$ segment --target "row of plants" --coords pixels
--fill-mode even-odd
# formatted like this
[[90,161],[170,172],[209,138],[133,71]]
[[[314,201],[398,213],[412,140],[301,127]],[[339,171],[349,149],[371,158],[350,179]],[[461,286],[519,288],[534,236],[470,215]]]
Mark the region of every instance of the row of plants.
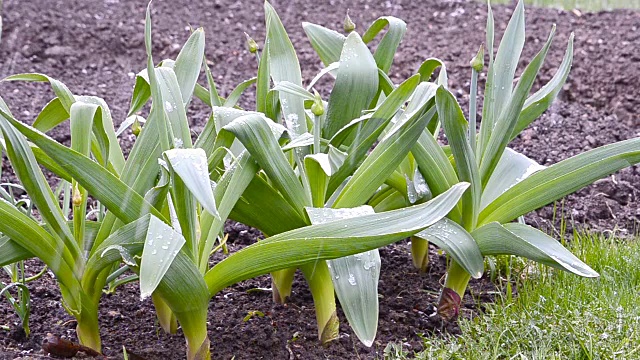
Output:
[[[139,282],[141,298],[151,297],[162,329],[172,334],[182,327],[190,360],[211,358],[206,322],[209,302],[222,288],[270,272],[274,301],[283,302],[290,297],[294,273],[301,269],[313,296],[320,342],[326,343],[338,338],[337,298],[355,335],[368,347],[374,342],[378,319],[379,248],[410,236],[413,264],[426,270],[430,242],[447,252],[449,264],[437,311],[447,321],[456,317],[469,280],[483,275],[485,256],[516,255],[585,277],[597,277],[597,273],[548,235],[517,220],[522,216],[640,160],[640,137],[607,145],[545,167],[506,146],[550,106],[567,79],[573,55],[573,34],[569,40],[565,56],[551,80],[534,93],[530,92],[554,37],[555,26],[543,46],[515,81],[516,70],[524,44],[524,5],[519,2],[494,55],[494,20],[489,6],[486,43],[471,63],[470,107],[468,120],[448,87],[445,63],[433,57],[424,61],[414,75],[397,85],[387,76],[406,29],[404,21],[390,16],[378,18],[361,36],[349,18],[345,23],[345,35],[315,24],[303,23],[303,29],[325,68],[304,87],[299,63],[288,34],[271,4],[265,3],[266,36],[262,50],[250,37],[247,42],[257,61],[257,76],[239,84],[226,98],[220,96],[206,60],[204,29],[194,30],[176,58],[154,62],[151,49],[151,7],[147,9],[145,28],[147,66],[136,77],[128,117],[116,132],[108,105],[100,97],[75,95],[61,82],[42,74],[17,74],[2,80],[48,82],[56,95],[30,125],[16,119],[0,97],[1,144],[28,199],[28,210],[10,196],[0,200],[0,266],[38,257],[56,275],[65,309],[77,320],[77,337],[84,346],[101,351],[97,308],[102,294],[128,282]],[[266,237],[214,264],[210,255],[224,246],[223,224],[228,218],[259,229]],[[203,131],[193,138],[186,112],[193,100],[212,107]],[[487,49],[488,63],[479,133],[476,126],[478,75],[485,70],[483,49]],[[70,147],[53,140],[46,132],[68,124],[71,135]],[[250,85],[256,87],[255,110],[242,109],[237,103]],[[130,127],[137,140],[126,157],[117,137]],[[323,77],[335,78],[329,95],[324,98],[313,87]],[[40,166],[57,176],[63,190],[53,191]],[[203,68],[207,81],[206,87],[197,83]],[[443,130],[447,144],[438,141]]]

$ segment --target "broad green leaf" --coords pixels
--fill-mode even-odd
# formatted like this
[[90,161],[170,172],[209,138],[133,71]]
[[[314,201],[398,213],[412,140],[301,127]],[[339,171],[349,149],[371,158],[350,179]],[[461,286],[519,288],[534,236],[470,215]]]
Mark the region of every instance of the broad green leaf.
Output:
[[284,92],[294,95],[296,95],[306,100],[314,101],[316,99],[312,93],[300,86],[287,81],[283,81],[276,84],[273,88],[273,90]]
[[444,194],[426,203],[393,211],[363,216],[357,218],[335,221],[327,224],[307,226],[270,237],[233,254],[219,263],[206,273],[205,278],[211,295],[214,295],[227,286],[249,278],[286,268],[298,267],[312,262],[342,257],[374,249],[391,243],[416,233],[438,221],[452,209],[468,187],[468,183],[460,183]]
[[509,148],[506,148],[491,177],[485,189],[482,194],[481,204],[480,208],[483,209],[500,195],[519,182],[525,179],[535,172],[546,168],[528,157]]
[[[302,86],[302,80],[299,62],[293,46],[286,31],[275,10],[267,1],[264,5],[265,10],[266,26],[266,41],[268,45],[269,69],[274,82],[288,81],[297,85]],[[303,101],[302,99],[296,96],[285,93],[280,93],[280,101],[282,108],[282,112],[286,121],[289,130],[295,135],[307,132],[307,127]]]
[[19,261],[28,259],[34,257],[32,253],[24,248],[17,243],[6,236],[0,236],[0,266],[9,265]]
[[21,212],[10,203],[0,198],[0,215],[3,219],[0,222],[0,232],[9,238],[27,252],[36,256],[46,264],[56,275],[58,281],[69,289],[78,291],[80,274],[82,263],[77,264],[70,254],[68,250],[62,242],[44,229],[37,222]]
[[176,75],[182,97],[183,104],[187,105],[191,99],[200,71],[204,56],[205,38],[205,33],[203,28],[199,28],[193,32],[177,56],[175,62],[173,69]]
[[206,153],[201,149],[172,149],[164,153],[164,156],[171,169],[182,181],[193,195],[208,212],[215,216],[219,215],[209,179],[207,159]]
[[[238,201],[229,218],[247,225],[259,229],[267,236],[273,235],[308,225],[303,214],[300,214],[297,209],[290,205],[288,201],[261,176],[256,175]],[[269,209],[269,211],[264,211],[261,209]]]
[[51,86],[55,94],[60,100],[61,104],[66,111],[69,112],[70,108],[74,101],[74,96],[66,86],[61,82],[46,75],[37,73],[25,73],[8,76],[1,81],[16,81],[39,82],[48,82]]
[[311,204],[311,200],[306,193],[273,134],[269,120],[258,114],[248,114],[238,118],[223,128],[226,131],[233,133],[243,144],[265,172],[274,185],[294,208],[302,215],[303,208]]
[[530,91],[537,74],[543,63],[554,36],[555,31],[555,27],[553,27],[548,39],[543,48],[526,67],[522,74],[513,94],[509,94],[509,98],[504,102],[506,103],[498,117],[494,122],[495,126],[492,130],[486,148],[482,154],[482,158],[480,164],[480,172],[482,179],[482,184],[484,188],[511,138],[512,133],[515,128],[524,103]]
[[[332,194],[342,182],[355,171],[359,164],[363,161],[364,157],[400,108],[411,96],[419,85],[420,81],[419,76],[413,76],[398,86],[385,100],[369,118],[363,117],[362,125],[357,125],[358,129],[355,135],[344,163],[332,177],[330,180],[329,190]],[[334,146],[340,146],[349,134],[349,132],[340,130],[331,140],[331,144]],[[351,127],[348,123],[345,127]]]
[[379,187],[394,171],[405,158],[415,143],[429,121],[435,115],[435,107],[423,114],[426,103],[422,108],[417,110],[409,117],[398,122],[396,127],[385,136],[354,173],[338,196],[333,206],[337,208],[358,206],[364,204],[376,192]]
[[158,218],[152,216],[150,220],[140,264],[140,294],[142,300],[151,295],[158,285],[185,242],[184,237]]
[[151,91],[150,87],[148,83],[148,76],[146,75],[146,71],[142,70],[144,71],[136,75],[135,80],[130,106],[127,117],[133,116],[137,112],[141,110],[151,96]]
[[58,201],[47,182],[26,139],[18,132],[19,128],[16,124],[22,125],[3,109],[0,109],[0,130],[5,141],[6,153],[11,163],[14,172],[29,195],[30,200],[34,203],[45,223],[49,225],[55,235],[68,250],[68,256],[81,267],[81,249],[75,241],[73,234],[67,224],[66,219],[60,208]]
[[388,73],[393,61],[397,49],[406,31],[406,23],[402,20],[392,16],[385,16],[379,18],[370,26],[362,37],[364,42],[367,43],[371,42],[384,28],[389,27],[378,45],[375,52],[374,57],[378,67],[386,73]]
[[[166,117],[171,127],[174,138],[173,141],[178,148],[191,148],[192,146],[189,124],[187,118],[185,106],[182,100],[183,98],[180,92],[180,87],[176,75],[172,69],[167,67],[162,66],[155,69],[158,87],[162,93],[161,102]],[[155,106],[160,106],[160,102],[154,101]]]
[[483,256],[474,239],[464,228],[448,218],[443,218],[435,224],[413,236],[429,241],[445,251],[474,278],[478,279],[482,276],[484,269],[484,261]]
[[516,223],[511,223],[502,225],[496,222],[491,222],[473,231],[472,235],[476,241],[483,255],[514,255],[521,256],[540,263],[585,277],[599,277],[598,273],[593,270],[565,248],[556,240],[542,232],[527,225]]
[[208,270],[209,264],[209,255],[214,245],[214,241],[223,229],[224,223],[240,198],[243,194],[253,179],[259,169],[254,159],[245,151],[225,172],[219,181],[214,191],[214,196],[218,205],[219,217],[215,217],[207,212],[203,213],[201,217],[201,228],[204,240],[200,242],[201,246],[200,251],[200,269],[203,274]]
[[511,221],[522,215],[539,208],[572,193],[589,184],[621,169],[640,162],[640,138],[635,138],[600,147],[583,153],[557,163],[535,173],[508,189],[486,207],[480,214],[480,224],[485,224],[495,221],[502,223]]
[[332,63],[339,61],[342,50],[346,37],[343,35],[337,32],[318,25],[306,22],[302,22],[303,29],[307,36],[312,46],[326,67]]
[[271,81],[270,75],[269,52],[269,44],[265,42],[262,52],[263,56],[260,58],[258,66],[258,71],[256,83],[256,109],[258,112],[267,113],[268,104],[267,102],[269,98],[268,97]]
[[41,131],[46,132],[69,118],[69,113],[64,107],[58,96],[48,103],[38,115],[33,125],[35,128]]
[[[108,209],[124,222],[130,222],[149,212],[161,218],[163,217],[144,200],[139,194],[97,163],[86,157],[58,143],[54,140],[29,126],[21,123],[0,109],[0,115],[47,154],[75,179]],[[7,124],[3,120],[0,124]],[[28,193],[33,196],[32,192]]]
[[304,160],[305,169],[307,174],[312,197],[312,203],[314,207],[320,208],[324,206],[329,178],[332,174],[333,170],[329,159],[329,155],[324,153],[319,153],[317,154],[307,155]]
[[435,58],[429,58],[422,63],[419,68],[417,72],[421,77],[421,81],[426,82],[430,81],[431,77],[437,68],[441,68],[440,69],[437,80],[437,84],[446,88],[448,88],[448,78],[445,64],[442,60]]
[[442,193],[459,181],[455,170],[448,157],[437,142],[433,135],[427,131],[423,131],[418,140],[411,151],[420,171],[434,196]]
[[574,34],[572,33],[569,38],[567,48],[562,62],[558,69],[550,81],[535,93],[528,98],[523,105],[523,109],[511,136],[511,140],[516,137],[523,130],[549,108],[561,90],[566,81],[571,67],[573,55],[573,46]]
[[[525,28],[524,1],[519,1],[508,24],[497,51],[494,63],[490,65],[488,71],[493,73],[493,91],[496,101],[493,109],[494,113],[489,119],[496,123],[503,110],[510,101],[512,94],[514,76],[525,41]],[[489,51],[494,51],[491,47]]]
[[[379,314],[378,307],[378,286],[381,264],[379,251],[376,249],[332,260],[327,260],[327,264],[331,273],[334,287],[342,308],[349,323],[361,342],[366,346],[370,347],[373,343],[376,334]],[[346,209],[312,208],[307,208],[307,212],[313,225],[323,224],[338,220],[361,217],[359,216],[374,214],[373,208],[366,206]]]
[[362,110],[367,109],[378,88],[378,72],[375,61],[369,50],[360,37],[356,32],[351,32],[346,40],[340,58],[340,66],[338,70],[336,81],[328,101],[327,119],[324,125],[324,138],[331,138],[344,126],[361,115]]
[[462,223],[465,229],[470,230],[475,228],[479,211],[481,192],[480,176],[473,152],[468,142],[467,135],[468,124],[459,105],[453,95],[447,90],[441,86],[437,89],[436,100],[436,105],[439,117],[443,124],[445,132],[455,160],[458,174],[460,180],[471,183],[470,191],[463,196],[462,201]]

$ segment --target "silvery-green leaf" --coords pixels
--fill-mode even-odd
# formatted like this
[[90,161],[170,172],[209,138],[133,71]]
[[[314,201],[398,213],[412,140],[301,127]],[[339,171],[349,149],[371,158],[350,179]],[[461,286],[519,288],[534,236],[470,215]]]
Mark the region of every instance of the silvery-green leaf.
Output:
[[307,88],[308,91],[312,89],[315,84],[325,75],[327,74],[331,74],[334,78],[337,76],[337,71],[340,67],[340,63],[341,62],[337,61],[328,65],[319,72],[311,81]]
[[213,193],[211,189],[208,170],[208,166],[206,153],[201,149],[198,148],[194,149],[174,149],[166,151],[164,154],[165,159],[170,165],[172,170],[179,176],[190,191],[202,205],[203,207],[213,215],[217,215],[217,209]]
[[322,61],[326,66],[332,63],[339,61],[340,56],[346,37],[343,35],[333,30],[328,29],[322,26],[306,22],[302,22],[302,27],[310,41],[312,46]]
[[283,152],[284,151],[289,150],[299,147],[303,147],[312,145],[314,143],[314,139],[313,135],[307,132],[306,132],[292,139],[289,143],[282,147]]
[[140,285],[141,299],[145,299],[155,290],[183,245],[185,244],[185,239],[164,222],[152,216],[149,221],[149,226],[144,245],[140,267]]
[[[367,346],[371,346],[376,334],[378,319],[378,293],[377,289],[380,271],[380,258],[379,253],[377,249],[353,255],[327,261],[336,293],[350,325],[360,340]],[[306,208],[308,214],[312,224],[322,224],[338,220],[353,218],[374,213],[373,207],[366,206],[344,209],[314,208]]]
[[448,218],[443,218],[435,224],[413,236],[429,241],[433,243],[445,251],[474,278],[481,278],[484,268],[484,262],[482,254],[474,239],[464,228]]
[[600,275],[566,249],[556,240],[542,232],[527,225],[516,223],[510,223],[502,225],[496,222],[492,222],[478,228],[471,233],[478,245],[483,255],[515,255],[524,257],[534,261],[585,277],[597,277]]
[[287,81],[281,81],[276,84],[273,89],[277,91],[284,92],[301,97],[305,100],[310,100],[312,101],[316,99],[313,94],[301,86],[292,83]]
[[528,157],[509,148],[506,148],[482,194],[481,204],[480,209],[483,209],[500,195],[519,182],[531,175],[535,172],[546,168]]

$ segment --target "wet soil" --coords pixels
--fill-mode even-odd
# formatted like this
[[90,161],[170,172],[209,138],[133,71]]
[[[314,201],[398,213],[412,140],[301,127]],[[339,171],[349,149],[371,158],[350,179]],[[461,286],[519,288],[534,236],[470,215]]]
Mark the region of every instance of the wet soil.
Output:
[[[510,145],[546,166],[586,150],[640,135],[640,30],[640,12],[622,10],[595,14],[528,8],[527,13],[527,40],[522,59],[531,59],[546,39],[552,23],[558,24],[557,35],[535,88],[548,81],[561,61],[570,31],[576,33],[574,65],[567,83],[556,104]],[[403,342],[412,349],[420,349],[419,333],[457,332],[456,325],[443,326],[438,320],[427,316],[429,305],[435,302],[445,266],[443,256],[432,253],[432,268],[427,275],[416,274],[411,265],[407,244],[399,244],[381,250],[383,268],[380,287],[381,301],[380,325],[377,340],[372,349],[361,346],[341,316],[340,340],[325,348],[317,344],[312,299],[303,281],[297,280],[290,304],[272,305],[270,292],[245,292],[252,288],[271,286],[266,276],[231,287],[211,301],[209,329],[214,358],[237,359],[380,358],[385,345],[390,341]],[[76,94],[102,96],[110,106],[117,126],[125,118],[135,74],[145,66],[143,31],[145,0],[4,0],[4,33],[0,47],[0,77],[22,72],[42,72],[62,81]],[[311,79],[322,67],[305,37],[299,22],[309,21],[340,30],[347,6],[360,31],[379,16],[392,15],[404,19],[409,27],[390,74],[394,82],[407,78],[427,57],[439,57],[447,63],[450,85],[464,109],[468,103],[469,71],[468,62],[484,39],[485,6],[464,0],[318,2],[294,1],[273,1],[296,47],[305,79]],[[261,1],[184,0],[154,2],[154,58],[175,58],[191,27],[204,26],[207,38],[206,53],[221,93],[228,94],[236,84],[255,75],[256,63],[245,47],[244,30],[258,40],[265,38]],[[156,324],[150,302],[140,302],[136,286],[126,286],[102,299],[101,322],[105,352],[116,357],[122,345],[149,359],[181,358],[184,353],[183,337],[164,335]],[[563,202],[564,214],[579,226],[631,235],[637,231],[640,217],[640,169],[633,166],[567,197]],[[48,331],[74,339],[74,323],[59,304],[59,293],[50,275],[29,285],[33,294],[32,337],[24,340],[17,332],[0,331],[0,358],[42,357],[39,344]],[[0,93],[18,118],[29,123],[54,95],[46,84],[2,83]],[[495,288],[486,278],[472,283],[463,314],[471,317],[478,300],[490,301]],[[559,220],[551,205],[527,216],[527,222],[543,228],[558,228]],[[228,224],[233,249],[255,240],[256,233],[238,225]],[[209,113],[196,101],[188,112],[193,130],[201,131]],[[495,6],[497,34],[503,31],[513,6]],[[0,301],[0,324],[15,327],[17,319],[5,301]],[[69,130],[63,126],[50,133],[60,142],[69,143]],[[12,179],[6,158],[2,158],[2,182]],[[260,310],[265,316],[243,320],[249,311]],[[121,140],[125,148],[131,146],[133,137],[127,133]],[[251,90],[240,104],[252,108]],[[33,269],[38,262],[29,261]]]

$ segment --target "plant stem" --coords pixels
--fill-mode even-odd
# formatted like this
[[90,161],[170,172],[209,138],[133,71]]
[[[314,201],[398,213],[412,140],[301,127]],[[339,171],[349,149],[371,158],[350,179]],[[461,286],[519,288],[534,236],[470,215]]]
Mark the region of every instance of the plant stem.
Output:
[[208,360],[211,358],[210,349],[210,343],[207,332],[207,314],[208,308],[206,307],[199,307],[189,312],[183,313],[175,313],[179,321],[185,337],[187,345],[187,360]]
[[300,267],[309,285],[313,298],[316,312],[319,339],[323,345],[338,338],[339,322],[337,317],[335,297],[335,292],[331,278],[331,275],[325,260]]
[[297,269],[293,268],[281,270],[271,273],[272,282],[272,286],[273,300],[275,303],[284,304],[291,294],[294,275]]
[[80,315],[77,318],[77,325],[76,330],[78,338],[81,344],[99,352],[101,352],[101,343],[98,318],[98,303],[94,301],[90,296],[83,294],[82,297],[82,306]]
[[445,283],[445,287],[442,292],[439,300],[438,309],[438,313],[446,320],[450,320],[456,317],[459,313],[462,298],[471,276],[455,261],[451,260],[449,268],[447,272]]
[[428,251],[429,249],[429,242],[423,239],[415,237],[411,237],[411,252],[414,266],[422,273],[426,273],[429,263]]
[[159,294],[153,292],[152,297],[153,303],[156,310],[158,322],[164,331],[169,334],[175,334],[177,331],[177,318],[168,305],[162,298]]

